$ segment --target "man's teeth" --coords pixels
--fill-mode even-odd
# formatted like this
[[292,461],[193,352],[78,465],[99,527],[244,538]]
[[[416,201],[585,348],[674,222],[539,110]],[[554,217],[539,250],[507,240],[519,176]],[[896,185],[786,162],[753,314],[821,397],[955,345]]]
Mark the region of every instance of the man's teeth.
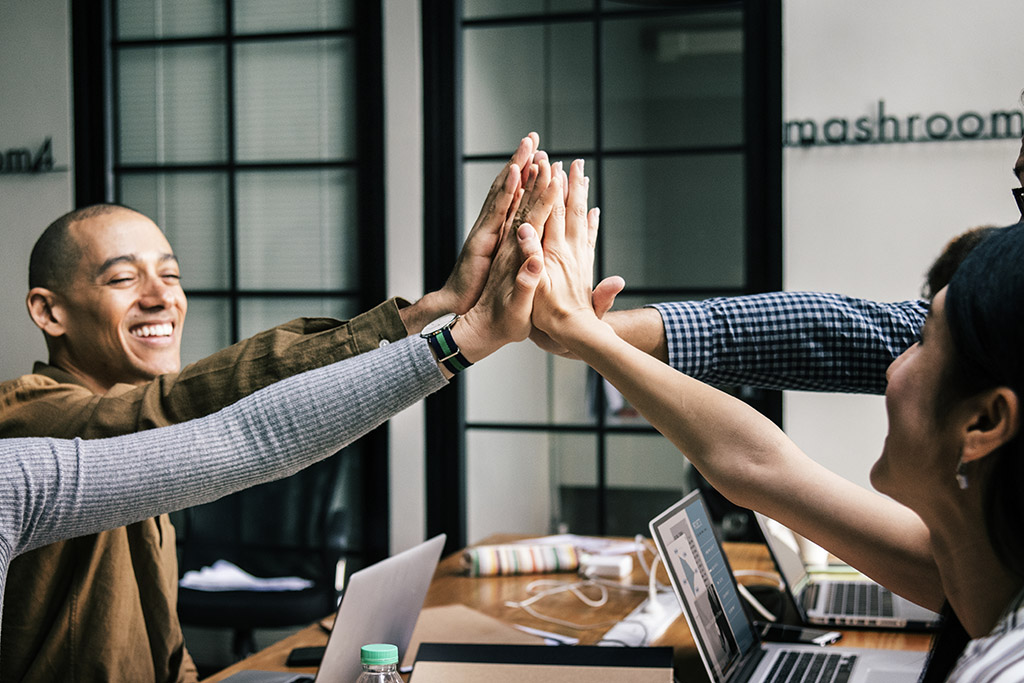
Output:
[[173,331],[173,326],[169,323],[163,324],[145,325],[132,330],[132,335],[139,337],[153,337],[170,336]]

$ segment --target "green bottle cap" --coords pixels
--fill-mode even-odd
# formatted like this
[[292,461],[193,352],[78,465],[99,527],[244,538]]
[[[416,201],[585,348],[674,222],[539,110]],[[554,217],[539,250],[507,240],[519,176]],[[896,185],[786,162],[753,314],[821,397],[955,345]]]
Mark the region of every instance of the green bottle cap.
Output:
[[368,644],[361,647],[361,665],[380,666],[398,663],[398,651],[397,646],[390,644]]

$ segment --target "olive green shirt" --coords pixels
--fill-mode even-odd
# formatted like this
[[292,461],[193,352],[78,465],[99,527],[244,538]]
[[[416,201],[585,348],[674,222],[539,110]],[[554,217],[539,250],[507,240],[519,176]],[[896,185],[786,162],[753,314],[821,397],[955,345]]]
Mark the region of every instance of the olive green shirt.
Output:
[[[174,529],[165,515],[125,527],[49,545],[16,558],[11,564],[7,582],[0,648],[0,682],[13,681],[196,681],[196,670],[187,652],[176,611],[178,573]],[[103,438],[181,422],[214,412],[279,379],[362,353],[407,336],[398,312],[400,300],[392,299],[346,322],[323,318],[298,319],[240,342],[171,375],[164,375],[142,386],[117,385],[101,396],[92,393],[66,372],[38,363],[31,374],[0,384],[0,438],[33,436]]]

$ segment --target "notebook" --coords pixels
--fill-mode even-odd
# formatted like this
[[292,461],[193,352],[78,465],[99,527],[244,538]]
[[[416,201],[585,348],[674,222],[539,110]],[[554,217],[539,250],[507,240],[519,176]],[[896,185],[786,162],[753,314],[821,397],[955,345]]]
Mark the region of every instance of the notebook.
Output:
[[397,645],[400,657],[405,653],[447,537],[441,534],[423,543],[352,574],[343,595],[316,677],[295,673],[252,670],[239,672],[224,680],[233,683],[279,683],[355,681],[361,673],[360,648],[369,643],[388,643]]
[[578,645],[573,646],[424,643],[420,647],[409,683],[585,683],[673,683],[673,653],[671,647],[609,647]]
[[894,594],[877,583],[869,580],[846,580],[834,577],[810,576],[798,550],[792,546],[792,533],[788,528],[759,513],[755,514],[768,548],[801,620],[805,623],[835,626],[907,629],[936,629],[941,623],[941,616]]
[[715,682],[756,681],[804,681],[858,683],[865,681],[916,681],[925,664],[927,653],[760,642],[753,623],[741,604],[735,579],[715,532],[700,492],[694,491],[650,522],[650,530],[711,681]]

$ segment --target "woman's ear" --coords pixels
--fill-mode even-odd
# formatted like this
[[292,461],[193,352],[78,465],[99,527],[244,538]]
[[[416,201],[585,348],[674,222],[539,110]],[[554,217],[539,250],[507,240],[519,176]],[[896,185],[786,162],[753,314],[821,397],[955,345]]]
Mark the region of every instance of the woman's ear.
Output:
[[26,301],[29,314],[37,326],[46,334],[51,337],[58,337],[65,334],[63,310],[60,304],[58,295],[51,290],[40,287],[36,287],[29,290]]
[[967,425],[962,456],[962,462],[967,463],[982,459],[1015,437],[1020,429],[1020,404],[1017,394],[1006,386],[988,390],[970,399],[972,418]]

